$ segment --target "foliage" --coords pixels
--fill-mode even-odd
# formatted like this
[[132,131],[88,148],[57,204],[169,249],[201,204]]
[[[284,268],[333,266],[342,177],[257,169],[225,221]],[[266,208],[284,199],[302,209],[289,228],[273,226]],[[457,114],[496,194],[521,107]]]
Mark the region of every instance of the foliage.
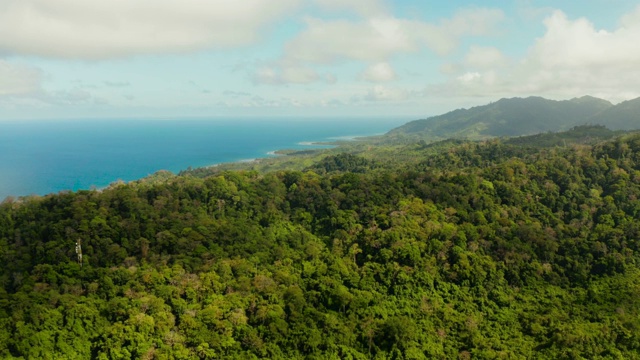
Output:
[[[116,185],[101,191],[83,191],[5,201],[0,208],[0,358],[129,359],[204,359],[307,358],[311,359],[640,358],[640,135],[631,134],[595,144],[560,147],[517,146],[506,141],[418,143],[389,146],[354,145],[352,154],[331,155],[301,171],[223,171],[204,177],[158,174],[152,180]],[[78,265],[74,248],[81,239],[84,261]]]
[[565,147],[577,144],[590,145],[622,135],[624,131],[613,131],[601,125],[582,125],[576,126],[569,130],[564,132],[548,132],[527,136],[508,138],[503,141],[507,144],[511,144],[521,146],[550,147]]

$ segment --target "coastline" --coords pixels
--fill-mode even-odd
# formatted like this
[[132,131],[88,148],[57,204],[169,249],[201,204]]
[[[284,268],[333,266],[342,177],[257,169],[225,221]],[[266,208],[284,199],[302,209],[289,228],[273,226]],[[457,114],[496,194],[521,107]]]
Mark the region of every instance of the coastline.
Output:
[[329,153],[342,147],[360,142],[364,143],[366,140],[380,136],[380,132],[370,136],[362,135],[351,135],[327,137],[326,139],[331,141],[300,141],[295,143],[299,148],[283,148],[276,150],[271,150],[263,153],[263,156],[259,157],[218,163],[186,170],[182,170],[176,175],[191,175],[200,177],[218,174],[224,171],[250,170],[262,172],[263,171],[271,171],[291,169],[292,170],[301,170],[311,165],[312,161],[319,160],[318,157]]
[[[259,168],[266,170],[268,166],[285,167],[284,163],[292,164],[294,155],[309,156],[369,137],[375,137],[382,130],[379,126],[370,129],[373,135],[360,135],[366,133],[362,125],[354,126],[350,122],[340,127],[334,122],[305,124],[303,132],[297,131],[298,125],[288,134],[291,126],[277,123],[275,127],[267,127],[266,123],[259,124],[259,129],[245,133],[233,130],[231,126],[219,131],[220,125],[212,123],[199,123],[189,127],[180,126],[177,131],[174,124],[163,122],[158,138],[164,141],[149,142],[145,135],[148,126],[156,123],[127,125],[124,132],[119,126],[112,127],[101,123],[95,124],[103,130],[98,142],[91,136],[96,134],[93,124],[82,124],[81,130],[73,127],[75,137],[80,136],[83,141],[69,142],[62,134],[69,133],[64,125],[52,129],[48,126],[38,129],[37,136],[48,141],[51,151],[46,154],[30,154],[31,149],[38,149],[30,138],[20,138],[20,133],[3,135],[18,139],[12,143],[18,145],[6,149],[9,155],[4,162],[0,162],[0,167],[6,175],[12,171],[31,180],[23,183],[6,185],[5,192],[0,191],[0,202],[6,198],[35,197],[71,191],[103,190],[118,183],[130,183],[153,177],[158,172],[167,171],[177,175],[190,172],[200,168],[214,169]],[[126,144],[167,144],[132,148]],[[320,140],[296,141],[295,137],[306,139],[315,137]],[[277,148],[268,149],[269,143],[279,143]],[[24,154],[29,154],[28,160],[23,162]],[[384,129],[392,128],[397,124],[389,124]],[[358,135],[336,135],[345,132]],[[115,151],[110,144],[119,144]],[[207,164],[207,156],[214,160]],[[260,138],[272,139],[263,142]],[[42,166],[43,161],[48,167]],[[185,141],[191,142],[181,145]]]
[[340,144],[329,144],[317,142],[303,142],[296,145],[311,146],[324,146],[320,148],[304,149],[289,149],[287,148],[269,151],[265,153],[263,157],[259,157],[212,164],[204,166],[179,171],[177,175],[184,174],[196,171],[200,169],[212,169],[226,167],[233,167],[237,165],[245,165],[258,164],[264,161],[280,159],[290,156],[305,155],[315,154],[322,151],[338,148]]
[[[258,162],[268,159],[272,159],[284,156],[289,156],[308,153],[337,148],[346,142],[357,141],[360,139],[364,139],[369,136],[355,135],[351,135],[347,136],[331,137],[327,139],[336,140],[334,141],[301,141],[296,143],[296,145],[308,147],[314,147],[309,149],[294,149],[286,148],[269,151],[265,153],[266,157],[259,157],[212,164],[201,167],[192,168],[193,171],[199,168],[211,168],[238,163],[244,164]],[[181,170],[180,173],[187,171],[188,170]],[[378,134],[370,136],[379,136]]]

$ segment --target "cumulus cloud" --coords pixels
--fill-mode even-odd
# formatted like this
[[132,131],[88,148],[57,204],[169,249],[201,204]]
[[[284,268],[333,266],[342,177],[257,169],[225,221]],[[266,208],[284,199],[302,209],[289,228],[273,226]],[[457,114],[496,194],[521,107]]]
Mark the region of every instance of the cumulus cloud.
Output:
[[0,59],[0,96],[23,96],[33,94],[41,91],[41,84],[43,76],[41,70],[31,67],[22,65],[12,64],[4,60]]
[[[307,27],[286,44],[283,56],[275,62],[281,65],[258,68],[253,75],[254,82],[267,84],[306,83],[317,81],[335,82],[331,76],[321,76],[310,67],[320,65],[332,65],[346,61],[360,61],[372,64],[360,75],[360,79],[373,82],[390,81],[396,79],[396,74],[389,64],[389,60],[397,55],[417,52],[427,48],[439,55],[448,54],[457,47],[459,41],[466,36],[477,36],[489,34],[504,17],[502,10],[478,8],[461,10],[451,18],[435,23],[400,18],[387,14],[382,2],[373,0],[315,0],[316,4],[328,9],[352,9],[363,17],[359,19],[324,19],[308,17],[304,20]],[[368,6],[371,11],[364,11]]]
[[506,61],[505,57],[500,50],[494,47],[488,47],[472,46],[466,55],[464,61],[466,66],[473,68],[483,69],[487,69],[501,66],[505,65]]
[[490,32],[503,17],[502,10],[484,9],[462,10],[452,18],[436,24],[387,16],[378,16],[358,21],[340,20],[328,20],[309,18],[306,21],[307,28],[286,45],[286,57],[294,61],[326,64],[345,59],[374,62],[383,61],[398,53],[411,53],[426,47],[441,55],[447,54],[455,48],[460,38],[466,35],[484,35]]
[[153,0],[121,0],[99,1],[73,0],[3,0],[0,4],[0,52],[15,54],[63,58],[98,59],[144,54],[182,52],[221,47],[230,47],[246,45],[256,41],[264,26],[274,21],[298,6],[301,0],[206,0],[157,1]]
[[103,105],[107,104],[106,100],[96,96],[83,87],[77,86],[68,90],[48,91],[43,88],[43,84],[45,77],[44,73],[39,69],[34,67],[12,63],[0,58],[0,106],[4,109],[12,108],[17,109],[30,109],[28,110],[47,108],[54,106],[81,105]]
[[78,105],[83,104],[102,105],[106,105],[108,102],[104,99],[95,96],[90,92],[86,90],[76,88],[70,90],[58,91],[51,93],[44,94],[40,99],[48,104],[65,106],[66,105]]
[[476,72],[469,72],[457,77],[457,79],[462,82],[471,82],[481,77],[482,76],[480,73]]
[[[522,95],[541,95],[558,98],[563,98],[587,94],[602,97],[615,102],[640,96],[640,90],[637,85],[640,81],[640,20],[640,5],[635,10],[622,18],[617,28],[611,31],[596,28],[593,23],[584,18],[570,19],[561,11],[555,11],[543,21],[546,28],[544,35],[536,40],[525,57],[507,64],[497,50],[482,48],[472,48],[467,55],[464,63],[456,74],[450,74],[451,79],[448,83],[430,87],[429,92],[433,94],[441,94],[446,93],[460,95],[487,97]],[[492,67],[492,61],[498,61]]]
[[314,2],[323,9],[335,11],[349,10],[366,17],[374,16],[386,13],[387,10],[385,4],[380,0],[315,0]]
[[232,99],[217,103],[218,106],[233,108],[241,107],[242,108],[277,108],[296,107],[305,106],[305,104],[294,98],[289,97],[267,98],[257,95],[252,96]]
[[263,84],[287,84],[291,83],[296,84],[305,84],[313,82],[319,79],[320,75],[314,70],[306,67],[298,66],[263,66],[258,69],[253,76],[254,83]]
[[439,24],[438,28],[443,31],[449,32],[452,36],[459,37],[466,35],[479,36],[487,35],[494,32],[496,24],[504,19],[504,15],[503,10],[486,8],[466,8],[456,12],[456,14],[450,19],[445,19]]
[[337,81],[336,77],[332,74],[327,73],[323,74],[309,67],[294,63],[282,62],[275,62],[273,63],[259,66],[252,74],[252,81],[256,84],[281,85],[292,84],[307,84],[319,81],[329,84],[333,84]]
[[619,28],[611,32],[604,30],[597,30],[591,22],[584,18],[571,21],[562,11],[556,11],[544,21],[547,31],[543,37],[537,40],[531,55],[531,61],[538,61],[544,66],[550,68],[586,67],[590,66],[611,65],[622,66],[626,68],[633,67],[637,68],[640,60],[640,5],[634,12],[624,17]]
[[407,100],[415,95],[414,91],[409,91],[401,88],[385,86],[381,85],[375,85],[367,91],[367,92],[361,99],[368,102],[398,102]]
[[392,67],[386,62],[382,62],[380,63],[374,64],[368,67],[360,76],[361,79],[366,81],[373,82],[387,82],[396,79],[396,74]]

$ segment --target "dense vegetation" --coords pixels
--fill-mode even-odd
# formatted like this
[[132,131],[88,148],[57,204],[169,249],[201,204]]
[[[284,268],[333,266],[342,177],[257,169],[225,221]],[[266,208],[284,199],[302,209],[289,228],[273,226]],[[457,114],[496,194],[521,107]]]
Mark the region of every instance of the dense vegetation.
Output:
[[535,135],[507,138],[503,140],[506,144],[540,148],[549,147],[566,147],[572,145],[592,145],[602,141],[612,139],[623,134],[625,131],[613,131],[601,125],[583,125],[574,127],[568,131],[562,132],[552,132],[540,133]]
[[[108,189],[5,201],[0,207],[0,358],[120,359],[307,358],[311,359],[600,358],[640,359],[640,135],[627,135],[593,145],[534,146],[521,138],[518,145],[506,141],[418,143],[329,156],[301,171],[229,171],[202,177],[161,174],[145,181],[115,185]],[[79,240],[85,257],[78,264],[75,247]]]
[[615,130],[623,130],[640,129],[640,98],[614,105],[608,101],[588,96],[562,101],[556,101],[537,97],[502,99],[493,103],[468,109],[461,109],[427,119],[412,121],[389,132],[390,137],[411,136],[431,140],[451,138],[484,139],[491,137],[528,135],[550,131],[564,131],[576,126],[584,124],[600,124]]

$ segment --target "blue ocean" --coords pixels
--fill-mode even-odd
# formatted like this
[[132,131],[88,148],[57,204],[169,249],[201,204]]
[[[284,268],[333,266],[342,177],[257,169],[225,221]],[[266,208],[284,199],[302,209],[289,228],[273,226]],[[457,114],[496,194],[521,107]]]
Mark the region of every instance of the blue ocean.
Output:
[[42,195],[67,190],[89,189],[93,187],[103,187],[117,180],[129,181],[142,178],[159,170],[167,170],[176,173],[189,167],[200,167],[221,163],[268,157],[269,152],[280,149],[299,149],[313,147],[307,143],[321,141],[330,141],[343,138],[381,134],[408,121],[410,119],[372,119],[340,118],[324,119],[317,118],[297,119],[237,119],[128,120],[96,120],[0,121],[0,201],[8,196]]

